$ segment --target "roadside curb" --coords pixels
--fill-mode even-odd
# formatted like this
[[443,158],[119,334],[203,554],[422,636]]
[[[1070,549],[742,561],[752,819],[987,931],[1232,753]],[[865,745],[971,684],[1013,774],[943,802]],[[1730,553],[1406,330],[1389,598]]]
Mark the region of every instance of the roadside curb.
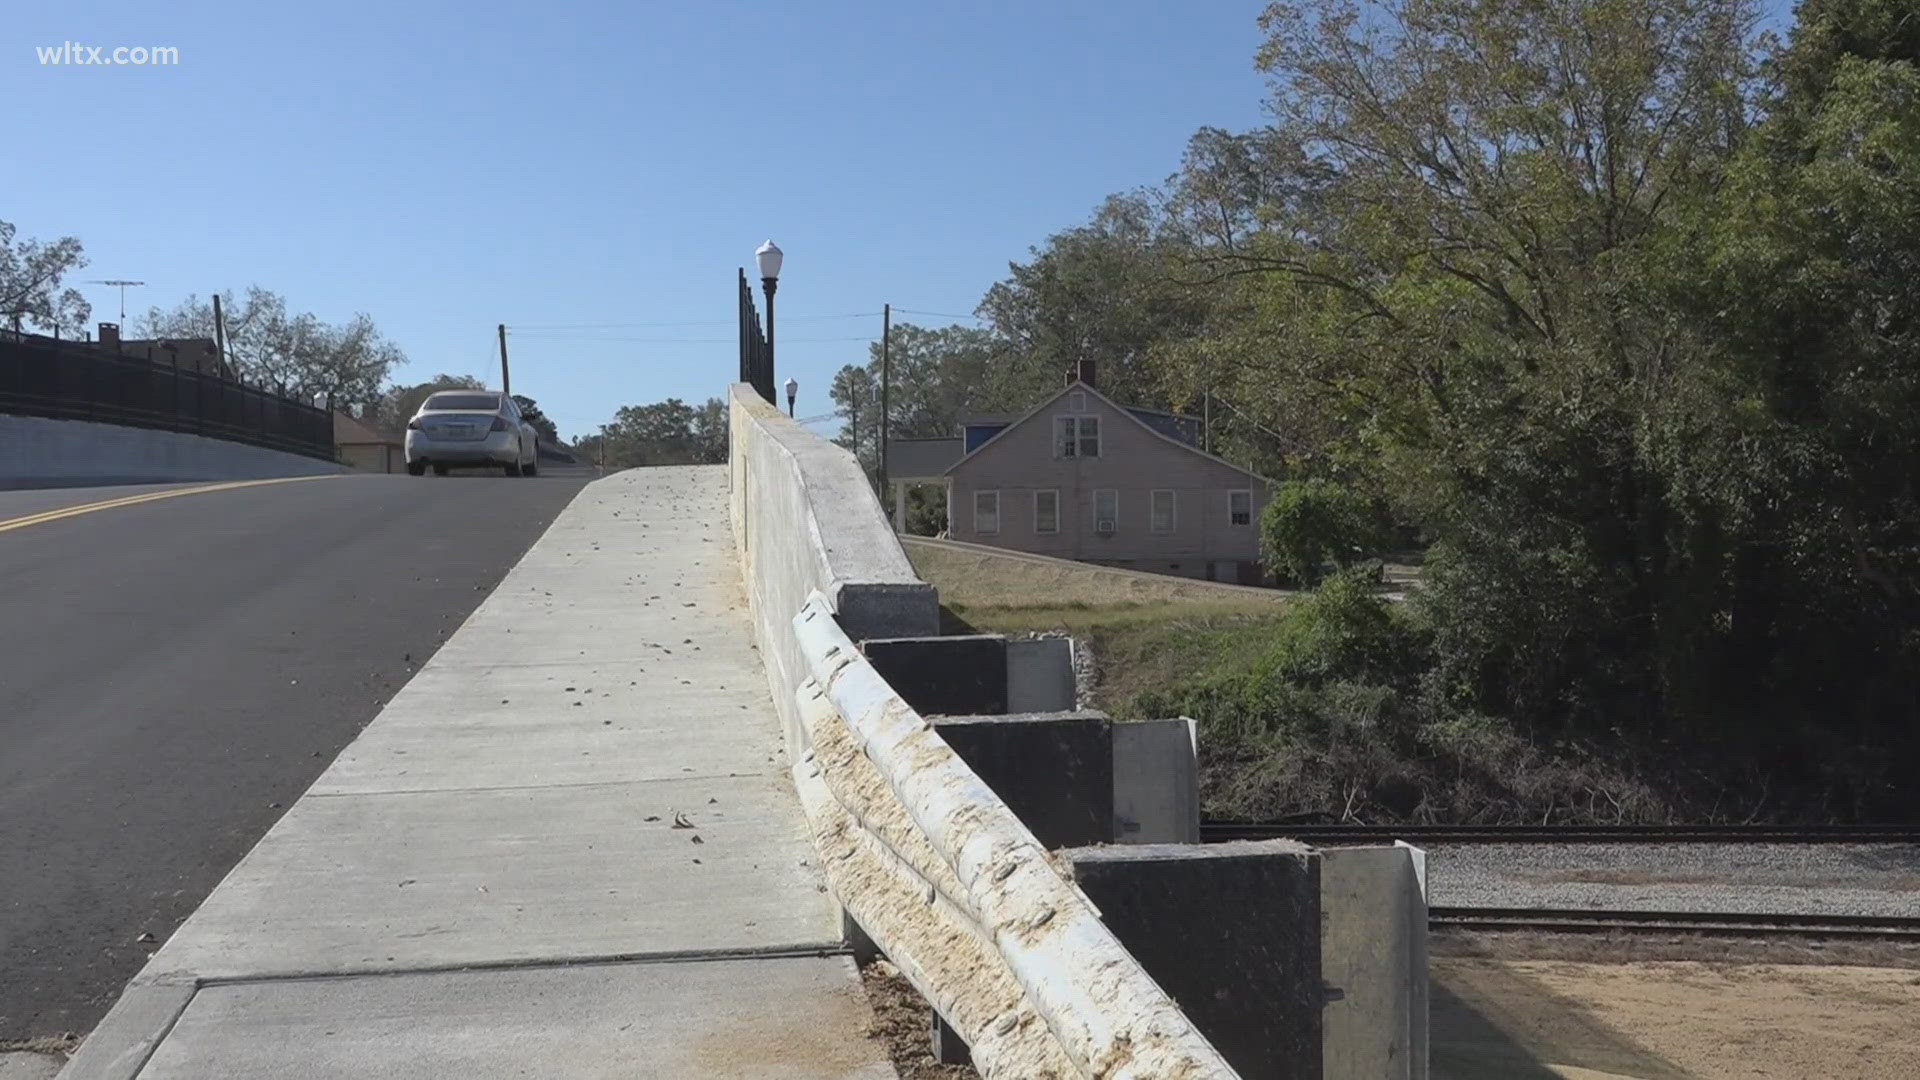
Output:
[[199,981],[191,976],[166,976],[147,981],[137,978],[127,986],[120,998],[93,1033],[87,1036],[58,1075],[58,1080],[134,1080],[177,1021],[199,989]]

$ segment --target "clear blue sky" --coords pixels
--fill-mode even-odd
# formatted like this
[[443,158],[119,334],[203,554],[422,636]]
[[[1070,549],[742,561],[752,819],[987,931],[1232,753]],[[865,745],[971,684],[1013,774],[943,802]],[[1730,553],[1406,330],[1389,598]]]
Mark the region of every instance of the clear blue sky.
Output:
[[[965,314],[1030,246],[1083,219],[1106,194],[1159,181],[1176,168],[1186,138],[1202,124],[1244,129],[1262,121],[1263,82],[1252,66],[1261,0],[970,0],[960,3],[585,2],[532,5],[347,0],[323,4],[68,2],[9,8],[0,81],[10,123],[0,175],[0,215],[31,237],[80,236],[92,261],[79,278],[138,278],[128,311],[258,283],[330,321],[365,310],[410,356],[404,383],[447,372],[497,379],[494,324],[705,323],[511,336],[515,390],[538,399],[568,437],[590,431],[621,405],[720,395],[735,375],[734,274],[770,236],[788,253],[779,296],[779,377],[799,379],[801,415],[830,412],[825,388],[840,365],[863,360],[882,305]],[[34,48],[67,42],[178,47],[178,67],[41,67]],[[117,317],[117,289],[85,284],[97,321]]]

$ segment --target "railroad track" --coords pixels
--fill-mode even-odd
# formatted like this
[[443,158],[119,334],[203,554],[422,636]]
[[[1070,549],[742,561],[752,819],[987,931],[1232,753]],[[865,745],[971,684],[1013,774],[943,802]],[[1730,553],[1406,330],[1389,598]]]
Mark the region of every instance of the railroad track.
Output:
[[1870,938],[1920,940],[1920,917],[1897,917],[1834,915],[1568,910],[1525,908],[1436,907],[1429,909],[1429,926],[1436,928],[1494,931],[1530,931],[1560,933],[1657,932],[1720,937]]
[[1286,824],[1211,822],[1201,825],[1202,842],[1283,838],[1324,845],[1405,841],[1417,845],[1433,843],[1459,844],[1480,843],[1533,844],[1600,843],[1736,843],[1853,844],[1920,844],[1920,825],[1816,826],[1763,826],[1741,825],[1676,826],[1617,825],[1597,826],[1518,826]]

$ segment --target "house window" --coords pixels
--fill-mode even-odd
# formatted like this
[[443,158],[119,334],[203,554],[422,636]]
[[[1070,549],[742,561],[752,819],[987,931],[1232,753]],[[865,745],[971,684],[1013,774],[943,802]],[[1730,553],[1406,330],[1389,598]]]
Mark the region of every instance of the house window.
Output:
[[1050,534],[1059,532],[1059,493],[1057,489],[1037,490],[1034,496],[1034,532]]
[[1118,518],[1118,491],[1114,489],[1097,489],[1094,493],[1094,518],[1095,532],[1103,534],[1111,534],[1117,532]]
[[1076,414],[1085,413],[1085,396],[1084,392],[1076,391],[1070,394],[1070,411]]
[[1000,491],[975,491],[974,496],[974,530],[976,534],[997,534],[1000,530]]
[[1251,524],[1251,490],[1232,490],[1228,492],[1230,526],[1247,526]]
[[1170,533],[1176,529],[1176,492],[1169,489],[1156,489],[1151,492],[1151,531],[1158,533]]
[[1098,416],[1056,416],[1056,456],[1064,458],[1075,457],[1098,457],[1100,453],[1099,420]]

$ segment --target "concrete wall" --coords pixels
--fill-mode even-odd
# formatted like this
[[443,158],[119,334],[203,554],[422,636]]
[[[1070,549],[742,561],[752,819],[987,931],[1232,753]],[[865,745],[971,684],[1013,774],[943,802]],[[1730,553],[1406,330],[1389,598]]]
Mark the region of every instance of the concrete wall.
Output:
[[1425,895],[1425,852],[1405,845],[1321,849],[1322,978],[1339,996],[1328,1004],[1324,1018],[1324,1058],[1328,1077],[1378,1077],[1387,1080],[1425,1080],[1428,1076],[1428,1037],[1427,906]]
[[816,589],[826,597],[846,634],[854,640],[938,635],[938,600],[933,587],[917,578],[857,461],[846,450],[807,431],[743,383],[730,387],[730,516],[753,615],[756,638],[788,739],[789,751],[797,757],[805,742],[793,694],[808,672],[792,630],[792,620]]
[[339,473],[347,470],[342,464],[198,435],[73,420],[62,420],[0,414],[0,489],[98,484],[254,479]]

